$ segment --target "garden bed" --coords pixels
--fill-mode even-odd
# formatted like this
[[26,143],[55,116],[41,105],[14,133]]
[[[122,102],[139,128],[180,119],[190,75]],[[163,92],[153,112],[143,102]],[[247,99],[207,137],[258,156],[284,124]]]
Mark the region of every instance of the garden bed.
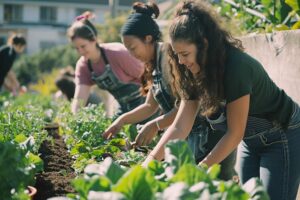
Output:
[[47,140],[43,142],[39,151],[44,162],[44,171],[36,175],[36,183],[37,193],[34,198],[34,200],[44,200],[51,197],[60,196],[64,196],[68,193],[73,193],[74,191],[71,186],[70,181],[75,178],[74,170],[71,167],[73,161],[68,152],[65,144],[62,137],[59,136],[58,131],[58,127],[46,127],[47,132],[48,130],[49,135],[53,137],[53,141]]

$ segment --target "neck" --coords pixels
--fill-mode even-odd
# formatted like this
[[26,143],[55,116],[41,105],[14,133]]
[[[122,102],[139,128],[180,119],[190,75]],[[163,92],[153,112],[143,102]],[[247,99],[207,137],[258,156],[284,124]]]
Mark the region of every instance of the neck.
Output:
[[152,44],[154,45],[151,45],[149,52],[151,52],[151,56],[150,54],[151,59],[150,62],[156,62],[157,51],[157,47],[158,45],[155,41],[155,43]]
[[92,63],[98,63],[102,58],[101,57],[101,53],[99,48],[96,48],[96,51],[94,51],[94,55],[93,53],[90,58],[88,59],[90,59]]

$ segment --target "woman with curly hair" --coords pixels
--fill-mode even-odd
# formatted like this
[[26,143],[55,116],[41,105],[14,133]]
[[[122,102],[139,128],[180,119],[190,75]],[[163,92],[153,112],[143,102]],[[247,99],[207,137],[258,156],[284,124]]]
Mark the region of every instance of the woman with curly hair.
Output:
[[[145,64],[145,71],[142,77],[142,81],[144,92],[147,96],[146,102],[133,110],[122,115],[117,119],[113,123],[102,135],[106,138],[117,133],[123,125],[136,123],[152,115],[159,109],[164,113],[143,125],[135,141],[137,146],[144,145],[148,145],[157,134],[157,132],[166,128],[173,122],[177,112],[175,105],[175,99],[172,93],[168,76],[170,67],[168,61],[168,51],[170,44],[160,42],[161,38],[161,33],[157,24],[154,20],[159,14],[159,9],[155,3],[145,3],[138,2],[133,5],[133,12],[124,25],[121,32],[123,42],[125,46],[133,56],[137,58]],[[180,138],[187,139],[196,160],[202,160],[205,155],[210,151],[224,134],[222,131],[212,131],[204,119],[199,116],[193,121],[193,126],[189,132],[182,133]],[[234,151],[221,165],[221,171],[220,178],[228,180],[235,174],[234,167],[236,155]]]
[[[164,157],[163,147],[168,140],[178,137],[181,133],[190,131],[196,116],[201,115],[205,117],[213,129],[227,131],[223,137],[213,149],[200,163],[210,166],[223,160],[239,145],[239,176],[242,184],[253,177],[260,177],[272,200],[288,200],[296,198],[300,177],[300,110],[298,105],[281,89],[273,82],[259,62],[244,52],[241,42],[233,37],[220,26],[213,13],[206,4],[192,0],[186,0],[179,4],[175,17],[169,29],[169,33],[173,50],[170,54],[172,63],[171,69],[173,88],[179,94],[181,101],[177,115],[173,123],[164,134],[156,147],[147,158],[144,165],[154,158],[160,160]],[[220,110],[224,112],[220,115],[216,115]]]

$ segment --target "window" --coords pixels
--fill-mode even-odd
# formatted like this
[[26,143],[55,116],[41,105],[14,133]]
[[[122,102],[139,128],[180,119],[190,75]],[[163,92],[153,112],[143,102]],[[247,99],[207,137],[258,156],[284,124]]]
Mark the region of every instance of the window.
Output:
[[4,21],[7,22],[20,22],[22,21],[23,13],[23,6],[21,5],[5,4],[4,7]]
[[56,22],[57,18],[57,11],[56,7],[51,7],[43,6],[41,7],[40,8],[40,21],[43,22],[49,23],[54,22]]

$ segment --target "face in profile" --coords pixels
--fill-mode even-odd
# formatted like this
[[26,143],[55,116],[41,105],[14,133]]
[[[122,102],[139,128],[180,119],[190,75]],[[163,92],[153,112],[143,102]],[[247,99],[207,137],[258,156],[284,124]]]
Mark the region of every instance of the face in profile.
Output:
[[14,49],[18,54],[23,53],[24,49],[25,49],[25,45],[14,45]]
[[122,37],[123,43],[130,53],[132,55],[139,60],[143,62],[148,62],[152,60],[153,54],[153,43],[151,43],[152,37],[150,36],[148,37],[147,35],[144,41],[139,38],[135,36],[124,36]]
[[88,59],[91,59],[91,55],[96,51],[96,41],[92,41],[78,37],[77,37],[72,40],[72,44],[79,54],[80,55]]
[[177,41],[173,41],[171,44],[174,52],[178,57],[180,65],[181,64],[185,65],[191,72],[191,73],[196,74],[200,71],[200,67],[198,63],[197,62],[197,48],[195,44],[191,43],[181,40]]

